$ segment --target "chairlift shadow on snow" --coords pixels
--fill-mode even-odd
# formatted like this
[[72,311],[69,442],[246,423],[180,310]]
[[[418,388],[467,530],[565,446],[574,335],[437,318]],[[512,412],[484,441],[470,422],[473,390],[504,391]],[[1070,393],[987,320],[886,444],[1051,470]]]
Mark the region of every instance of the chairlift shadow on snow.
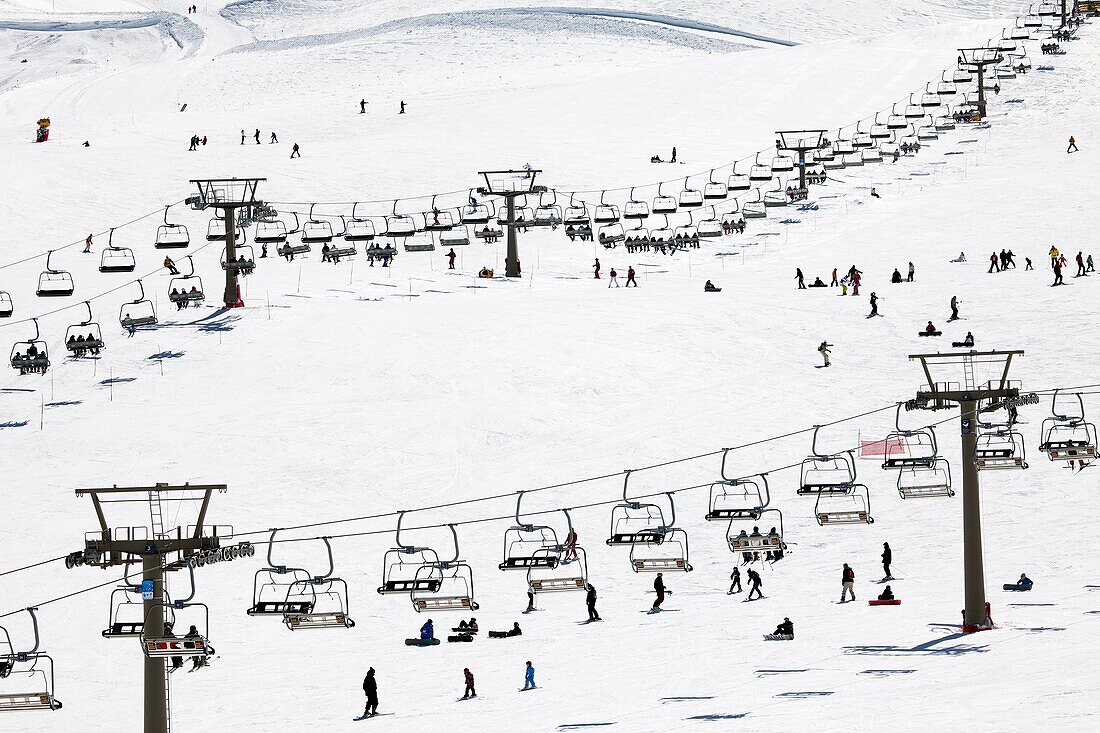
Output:
[[0,393],[32,393],[36,391],[35,389],[25,388],[0,388]]
[[47,403],[43,406],[48,408],[59,407],[74,406],[82,404],[84,402],[81,400],[69,400],[67,401],[59,401],[55,402]]
[[558,730],[575,730],[591,728],[605,727],[617,724],[613,722],[601,722],[599,723],[580,723],[562,724],[558,726]]
[[118,377],[116,378],[111,378],[99,381],[99,385],[104,386],[108,386],[127,383],[136,381],[137,377]]
[[22,421],[9,421],[0,423],[0,429],[11,428],[15,428],[24,427],[28,425],[29,421],[24,420]]
[[918,670],[912,669],[868,669],[860,672],[857,674],[881,678],[887,678],[896,675],[913,674]]
[[158,361],[168,359],[182,358],[186,353],[182,351],[163,351],[154,354],[147,357],[147,360],[154,361]]
[[[988,645],[956,644],[936,649],[937,645],[971,636],[959,631],[908,648],[892,645],[861,645],[842,647],[843,651],[848,654],[855,654],[885,656],[900,656],[914,654],[938,655],[947,656],[959,656],[970,653],[983,653],[988,651]],[[958,628],[958,625],[944,624],[931,625],[942,628]]]
[[708,714],[692,716],[685,720],[698,720],[709,721],[742,719],[748,715],[748,713],[739,713],[735,714]]
[[810,671],[807,667],[806,669],[758,669],[753,672],[758,677],[763,677],[787,674],[800,673]]
[[714,696],[673,696],[669,697],[663,697],[658,700],[663,704],[666,704],[672,702],[678,702],[697,701],[714,699]]
[[778,698],[787,698],[802,699],[818,697],[823,697],[832,695],[835,691],[793,691],[791,692],[779,693],[774,696]]

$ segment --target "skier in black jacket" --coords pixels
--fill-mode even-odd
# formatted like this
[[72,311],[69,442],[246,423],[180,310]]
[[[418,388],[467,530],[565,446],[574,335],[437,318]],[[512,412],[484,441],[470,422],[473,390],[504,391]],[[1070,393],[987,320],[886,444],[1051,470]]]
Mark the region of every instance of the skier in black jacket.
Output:
[[889,542],[883,542],[883,551],[881,557],[884,570],[884,580],[893,580],[894,578],[891,574],[890,567],[892,560],[892,551],[888,543]]
[[663,580],[663,573],[657,573],[653,586],[654,590],[656,593],[656,598],[652,607],[653,610],[659,610],[665,598],[665,588]]
[[364,712],[364,717],[369,717],[377,714],[378,701],[377,684],[375,677],[375,670],[372,666],[368,671],[363,683],[363,687],[366,697],[366,706]]
[[597,598],[596,588],[590,583],[586,585],[586,600],[589,617],[589,621],[600,621],[601,619],[595,606]]

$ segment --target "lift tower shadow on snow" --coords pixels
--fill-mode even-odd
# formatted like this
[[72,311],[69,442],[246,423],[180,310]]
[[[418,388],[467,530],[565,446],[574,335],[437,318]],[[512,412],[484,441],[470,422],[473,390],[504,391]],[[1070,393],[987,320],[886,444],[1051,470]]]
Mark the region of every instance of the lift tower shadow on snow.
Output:
[[222,210],[224,218],[225,238],[225,248],[223,266],[225,270],[226,281],[223,301],[227,309],[243,306],[239,293],[238,284],[239,268],[235,265],[237,261],[236,246],[237,208],[251,208],[259,203],[256,198],[256,190],[259,183],[267,178],[228,179],[193,179],[189,182],[197,185],[199,193],[195,208],[212,208]]
[[995,66],[1004,60],[1003,54],[996,48],[979,47],[959,49],[960,55],[959,68],[964,69],[977,70],[977,90],[978,96],[977,107],[980,118],[985,119],[987,115],[987,105],[984,86],[985,70],[986,66]]
[[797,166],[799,170],[799,188],[803,191],[807,191],[806,176],[806,153],[814,151],[823,147],[823,136],[826,130],[800,130],[796,131],[776,131],[778,145],[783,149],[798,152]]
[[484,177],[486,185],[477,189],[481,196],[496,196],[505,198],[507,205],[507,234],[506,277],[521,277],[516,236],[515,198],[532,194],[536,195],[544,193],[548,188],[534,183],[536,175],[542,170],[526,169],[524,170],[482,171],[478,174]]
[[[87,532],[84,550],[71,554],[66,560],[66,566],[86,565],[104,568],[129,565],[137,561],[142,562],[142,581],[141,586],[143,621],[134,635],[140,635],[144,649],[146,636],[164,637],[166,607],[183,608],[186,602],[165,603],[165,573],[189,567],[188,559],[200,552],[220,550],[222,539],[233,534],[219,536],[219,527],[205,525],[207,511],[213,492],[226,493],[227,485],[181,485],[157,484],[151,487],[122,487],[77,489],[76,496],[90,495],[99,523],[99,531]],[[172,654],[154,656],[145,649],[144,670],[144,733],[169,733],[168,657]],[[111,527],[104,513],[104,504],[148,504],[149,525]],[[200,502],[194,526],[166,528],[162,502],[191,503]],[[125,577],[122,582],[130,585]]]
[[[920,360],[928,386],[919,388],[915,399],[906,403],[907,409],[946,409],[956,402],[960,409],[961,456],[963,480],[963,552],[965,599],[962,630],[967,633],[988,629],[987,618],[981,522],[980,489],[977,456],[979,413],[1031,401],[1029,397],[1021,400],[1019,387],[1011,386],[1006,378],[1014,355],[1024,355],[1022,350],[1005,351],[940,353],[910,355],[909,360]],[[975,381],[974,364],[1003,365],[999,378],[978,386]],[[962,364],[964,381],[935,381],[931,368]]]

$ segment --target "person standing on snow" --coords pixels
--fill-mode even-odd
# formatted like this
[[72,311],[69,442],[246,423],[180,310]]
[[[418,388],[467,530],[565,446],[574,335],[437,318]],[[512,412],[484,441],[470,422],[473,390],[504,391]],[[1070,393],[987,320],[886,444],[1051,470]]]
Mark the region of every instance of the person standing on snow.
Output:
[[1051,267],[1054,268],[1056,264],[1060,254],[1058,249],[1056,246],[1052,246],[1049,251],[1048,254],[1051,260]]
[[873,291],[870,296],[871,311],[868,317],[873,317],[879,315],[877,306],[878,298],[877,294]]
[[596,257],[594,268],[594,275],[595,279],[600,279],[600,272],[601,268],[600,261]]
[[527,661],[526,664],[524,685],[523,690],[532,689],[537,687],[535,683],[535,669],[534,669],[531,661]]
[[292,152],[290,158],[300,157],[299,145],[295,142],[292,147]]
[[1075,276],[1078,277],[1082,276],[1086,276],[1085,264],[1082,251],[1079,251],[1076,256],[1075,260],[1078,268],[1077,272]]
[[1069,143],[1067,149],[1067,153],[1078,151],[1078,148],[1074,136],[1071,135],[1069,138]]
[[613,286],[617,288],[619,285],[617,281],[617,273],[615,269],[611,268],[609,275],[609,283],[608,288]]
[[474,676],[468,668],[463,669],[464,674],[465,690],[462,699],[467,699],[471,697],[477,697],[476,691],[474,685]]
[[1055,277],[1053,285],[1060,285],[1064,284],[1063,279],[1062,271],[1064,264],[1064,256],[1054,262],[1054,273]]
[[625,287],[630,287],[631,283],[635,287],[639,287],[635,279],[635,271],[632,266],[628,266],[627,277],[626,283]]
[[804,276],[800,268],[796,268],[796,272],[797,288],[800,289],[806,289],[804,282]]
[[677,151],[675,145],[672,149],[670,161],[668,162],[673,163],[677,162]]
[[908,269],[907,282],[914,282],[915,272],[915,267],[911,260],[908,264]]
[[1035,270],[1034,269],[1032,262],[1029,258],[1025,257],[1025,271],[1031,270]]
[[595,587],[589,582],[586,586],[586,603],[589,617],[589,621],[600,621],[602,620],[597,611],[596,608],[597,593]]
[[987,273],[1000,272],[999,260],[997,252],[992,252],[990,259],[990,267]]
[[888,542],[883,542],[883,551],[881,556],[885,580],[894,580],[890,571],[890,567],[892,560],[892,552]]
[[959,313],[958,309],[959,301],[957,300],[957,296],[953,295],[950,301],[950,306],[951,312],[950,321],[959,320]]
[[735,566],[730,576],[731,583],[728,594],[738,593],[742,592],[741,579],[739,568]]
[[245,143],[246,134],[244,129],[242,129],[241,132],[241,145],[244,145]]
[[455,264],[456,254],[451,247],[446,256],[448,259],[449,266],[448,269],[453,270],[455,269]]
[[366,104],[365,98],[360,100],[360,114],[364,114],[365,112],[365,107],[367,103]]
[[375,670],[372,666],[368,671],[363,682],[363,687],[366,698],[366,706],[364,712],[364,717],[369,717],[377,714],[378,700],[378,694],[377,683],[375,677]]
[[660,610],[660,607],[664,600],[666,592],[663,579],[663,573],[658,572],[654,582],[653,587],[656,594],[656,598],[652,606],[652,610]]
[[269,144],[275,144],[279,142],[276,134],[275,131],[272,131],[270,137]]
[[746,601],[753,599],[753,593],[756,593],[758,598],[764,598],[761,590],[762,584],[761,576],[754,569],[750,568],[747,572],[747,576],[751,585]]
[[834,286],[838,286],[838,281],[837,277],[838,273],[836,268],[834,267],[832,271],[832,279],[830,285],[830,287]]
[[400,102],[400,107],[399,114],[405,114],[406,112],[406,104],[402,99]]
[[260,130],[257,128],[255,131],[254,136],[255,144],[259,145],[260,143]]
[[823,340],[818,348],[819,353],[823,356],[824,362],[824,367],[828,367],[831,366],[829,357],[831,352],[829,350],[830,344]]
[[1086,257],[1086,272],[1095,272],[1093,257],[1091,254]]
[[854,583],[855,577],[854,572],[847,563],[844,563],[842,574],[842,594],[840,602],[845,603],[845,596],[850,593],[852,602],[856,600],[854,590]]
[[85,247],[82,253],[91,253],[91,249],[93,237],[91,233],[86,237],[85,243]]
[[529,578],[527,587],[528,605],[526,611],[527,613],[535,611],[535,590],[532,582]]

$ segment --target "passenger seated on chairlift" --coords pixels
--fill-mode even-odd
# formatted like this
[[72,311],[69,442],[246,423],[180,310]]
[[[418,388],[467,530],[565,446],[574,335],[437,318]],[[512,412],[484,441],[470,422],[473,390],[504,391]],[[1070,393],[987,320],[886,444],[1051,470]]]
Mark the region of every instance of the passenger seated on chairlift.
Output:
[[788,636],[793,638],[794,633],[793,624],[788,617],[785,617],[783,622],[778,625],[773,635],[782,636]]
[[[193,658],[193,663],[192,672],[197,670],[207,665],[207,660],[205,656],[197,656]],[[198,639],[202,638],[195,625],[191,625],[188,632],[184,638],[191,639]]]
[[890,601],[895,600],[894,594],[891,589],[890,585],[887,585],[882,593],[878,595],[878,600],[883,601]]

